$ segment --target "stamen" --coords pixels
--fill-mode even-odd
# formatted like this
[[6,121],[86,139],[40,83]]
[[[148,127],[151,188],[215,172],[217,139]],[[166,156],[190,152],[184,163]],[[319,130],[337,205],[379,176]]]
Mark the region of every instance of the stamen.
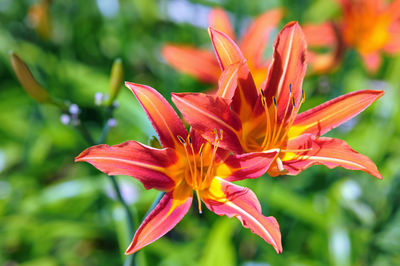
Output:
[[283,167],[283,164],[280,158],[278,157],[276,160],[279,171],[281,171],[281,172],[285,170]]
[[199,150],[199,155],[201,156],[203,151],[204,145],[204,143],[202,143]]
[[[198,188],[199,186],[200,180],[198,179],[197,172],[197,168],[195,154],[194,149],[192,144],[192,140],[189,134],[188,136],[188,140],[190,148],[191,148],[193,161],[194,167],[194,169],[192,175],[192,180],[196,181],[195,182],[194,187]],[[200,177],[201,179],[201,176]]]
[[214,167],[215,156],[219,145],[220,141],[217,141],[214,146],[210,161],[210,163],[208,167],[207,172],[204,179],[204,182],[207,186],[211,180],[211,174]]
[[201,197],[200,199],[200,196],[199,191],[197,188],[196,192],[198,204],[198,209],[200,214],[202,214]]

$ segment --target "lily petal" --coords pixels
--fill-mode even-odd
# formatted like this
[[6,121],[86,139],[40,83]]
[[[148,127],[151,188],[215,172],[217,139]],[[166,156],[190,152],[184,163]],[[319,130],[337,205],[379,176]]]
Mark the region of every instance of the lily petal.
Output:
[[198,49],[189,46],[177,45],[165,45],[162,49],[162,54],[166,61],[172,66],[179,71],[190,75],[204,82],[213,83],[217,82],[219,76],[221,72],[219,65],[217,61],[212,53],[206,50]]
[[[307,47],[304,34],[297,22],[290,22],[283,28],[277,37],[274,46],[274,51],[272,63],[268,74],[267,81],[264,88],[263,88],[268,106],[271,106],[274,97],[276,97],[278,109],[278,120],[280,121],[284,120],[291,115],[293,111],[297,113],[297,108],[301,100],[302,90],[302,84],[306,69],[306,55]],[[292,105],[293,97],[295,101],[295,106]],[[292,94],[290,91],[291,87]]]
[[176,162],[176,156],[174,151],[168,148],[160,150],[139,143],[135,141],[128,141],[118,145],[110,146],[104,144],[93,146],[87,149],[74,159],[77,161],[84,161],[91,164],[101,171],[109,175],[129,175],[141,181],[146,189],[154,188],[160,190],[167,191],[173,188],[175,184],[173,180],[166,174],[166,168]]
[[240,65],[240,63],[236,63],[229,66],[224,70],[219,79],[218,84],[218,89],[215,95],[224,98],[228,99],[232,99],[236,90],[238,79],[238,73]]
[[164,147],[169,147],[174,148],[178,140],[177,137],[178,135],[184,138],[187,136],[187,131],[182,123],[180,119],[174,110],[170,105],[157,91],[152,88],[148,86],[126,82],[125,86],[132,90],[138,100],[145,111],[160,139],[161,143]]
[[241,62],[245,59],[242,53],[239,48],[236,44],[228,35],[213,28],[209,26],[209,34],[219,63],[222,70],[228,67],[229,65]]
[[179,221],[185,216],[191,206],[192,198],[192,191],[182,186],[176,190],[166,193],[155,208],[145,219],[136,232],[134,237],[130,245],[124,254],[128,255],[132,254],[158,239],[174,228]]
[[225,159],[224,164],[220,164],[216,171],[216,176],[220,177],[228,181],[232,182],[241,180],[246,179],[250,179],[257,178],[263,175],[274,161],[279,153],[279,149],[267,150],[269,151],[248,153],[239,155],[232,155]]
[[320,24],[307,24],[303,26],[302,27],[305,36],[307,41],[308,46],[325,47],[329,47],[334,46],[337,41],[335,31],[332,24],[333,23],[327,22]]
[[281,236],[278,223],[274,217],[267,217],[263,216],[260,205],[254,193],[249,189],[238,186],[219,178],[214,178],[210,188],[209,192],[202,195],[202,200],[210,210],[220,216],[224,215],[237,218],[245,228],[249,228],[252,232],[258,235],[268,243],[272,245],[278,254],[282,252]]
[[188,121],[192,127],[196,129],[206,139],[213,143],[215,140],[215,132],[211,129],[215,129],[219,135],[221,129],[223,133],[223,139],[221,142],[220,147],[237,153],[241,153],[242,149],[238,135],[240,134],[241,127],[241,123],[238,117],[233,113],[229,109],[230,100],[221,97],[199,93],[172,93],[172,100],[183,115],[186,121]]
[[255,62],[257,66],[261,66],[265,64],[262,60],[265,48],[268,43],[270,34],[274,29],[277,25],[281,19],[283,15],[283,9],[274,9],[268,11],[264,13],[255,20],[250,26],[243,37],[240,47],[245,57],[250,61]]
[[[324,137],[316,138],[310,135],[311,139],[312,150],[301,153],[286,153],[282,160],[283,166],[288,172],[289,175],[295,175],[307,168],[313,165],[320,164],[324,165],[332,169],[339,166],[351,170],[360,170],[370,174],[380,179],[383,179],[376,166],[368,157],[358,153],[352,149],[345,141],[338,139]],[[305,147],[309,147],[309,143],[305,144],[301,144],[301,142],[294,140],[291,141],[296,143],[289,143],[290,149],[301,149]]]
[[301,134],[310,133],[316,136],[322,135],[352,118],[361,112],[385,93],[384,91],[372,90],[361,90],[355,92],[349,93],[336,98],[322,104],[298,115],[288,133],[289,139],[295,138]]
[[210,26],[228,35],[230,38],[235,39],[235,35],[231,24],[229,18],[227,14],[223,9],[219,8],[215,8],[210,12],[209,17],[209,22]]

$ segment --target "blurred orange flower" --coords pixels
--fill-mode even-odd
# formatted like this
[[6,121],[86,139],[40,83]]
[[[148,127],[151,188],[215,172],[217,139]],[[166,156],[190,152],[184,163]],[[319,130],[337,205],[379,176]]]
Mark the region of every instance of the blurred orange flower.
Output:
[[389,4],[382,0],[337,0],[341,6],[342,16],[337,22],[326,22],[319,25],[305,24],[303,29],[310,47],[328,47],[332,49],[330,53],[324,54],[320,54],[310,53],[310,61],[315,72],[325,72],[334,68],[340,61],[343,54],[343,48],[347,48],[351,47],[358,51],[362,57],[366,67],[371,72],[377,71],[381,63],[381,52],[385,52],[389,54],[400,52],[400,0],[395,0]]
[[[248,28],[239,42],[240,48],[247,59],[247,63],[253,74],[253,78],[259,88],[266,77],[270,60],[265,60],[263,54],[265,47],[268,43],[270,34],[282,18],[283,12],[281,9],[274,9],[264,13],[255,20]],[[193,76],[202,82],[217,83],[219,77],[221,73],[218,61],[210,51],[189,46],[168,44],[163,47],[162,53],[167,62],[176,69]],[[214,28],[225,33],[234,40],[236,39],[233,29],[226,12],[219,8],[212,10],[209,16],[209,24]]]

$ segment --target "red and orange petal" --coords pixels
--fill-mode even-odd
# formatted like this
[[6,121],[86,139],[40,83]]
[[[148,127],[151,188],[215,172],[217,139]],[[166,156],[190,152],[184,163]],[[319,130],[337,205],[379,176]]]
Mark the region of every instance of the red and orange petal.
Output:
[[162,49],[162,54],[166,61],[172,66],[176,69],[184,73],[191,75],[204,82],[212,83],[216,83],[221,72],[219,65],[214,55],[210,52],[206,50],[198,49],[190,46],[178,45],[165,45]]
[[297,149],[312,148],[311,150],[301,153],[286,153],[282,160],[284,168],[287,170],[289,175],[296,175],[305,169],[313,165],[318,165],[316,164],[324,165],[330,168],[338,167],[339,166],[351,170],[360,170],[370,174],[380,179],[383,179],[376,166],[367,156],[360,154],[355,151],[343,140],[325,137],[316,138],[308,133],[309,140],[306,143],[302,142],[308,137],[304,135],[300,137],[303,141],[293,140],[294,143],[289,143],[289,149]]
[[[306,56],[307,46],[303,32],[297,22],[291,22],[284,27],[278,35],[274,45],[274,49],[273,60],[268,74],[267,81],[264,88],[263,88],[268,106],[272,105],[273,97],[275,97],[277,101],[278,115],[278,121],[286,120],[294,111],[296,113],[302,97],[302,84],[306,69]],[[292,98],[294,98],[296,107],[294,109],[292,103]],[[288,112],[286,109],[289,104]]]
[[182,114],[186,121],[209,141],[213,143],[215,139],[214,129],[218,130],[222,130],[223,138],[220,147],[236,153],[242,153],[242,148],[238,134],[241,129],[241,122],[237,116],[237,115],[230,111],[230,100],[221,97],[199,93],[172,93],[172,100]]
[[174,228],[187,213],[192,203],[192,190],[184,186],[179,186],[176,190],[166,193],[154,209],[145,219],[137,230],[131,243],[125,253],[127,255],[133,254],[140,249],[155,241]]
[[185,139],[187,135],[187,131],[178,116],[170,105],[157,91],[152,88],[148,86],[126,82],[125,85],[130,89],[131,89],[145,111],[160,139],[161,143],[164,147],[169,147],[174,148],[177,144],[178,141],[177,136],[179,135]]
[[384,94],[384,91],[374,90],[362,90],[346,94],[331,100],[311,109],[297,115],[297,116],[288,134],[290,140],[302,134],[310,133],[316,136],[320,136],[347,121],[361,112]]
[[248,153],[239,155],[233,155],[226,159],[222,167],[216,168],[216,176],[223,178],[228,181],[232,182],[247,179],[257,178],[265,174],[269,167],[274,162],[277,157],[279,153],[279,149],[267,150],[269,151]]
[[253,232],[262,238],[268,243],[272,245],[278,254],[282,252],[281,235],[278,223],[274,217],[266,217],[262,214],[261,207],[254,193],[250,189],[241,187],[219,178],[215,178],[212,183],[209,191],[202,194],[203,201],[209,209],[218,215],[224,215],[237,218],[245,228],[249,228]]
[[223,70],[229,66],[229,65],[239,63],[245,60],[242,53],[236,43],[231,40],[228,35],[213,28],[209,26],[209,33],[216,55],[221,68]]
[[214,28],[228,35],[230,38],[235,39],[235,35],[231,24],[229,18],[227,14],[223,9],[219,8],[215,8],[210,12],[209,17],[209,25]]
[[176,185],[173,179],[166,174],[166,167],[174,164],[177,159],[175,152],[169,148],[160,150],[149,147],[135,141],[128,141],[118,145],[110,146],[104,144],[93,146],[87,149],[74,159],[77,161],[84,161],[91,164],[101,171],[109,175],[126,175],[131,176],[137,179],[143,184],[146,189],[154,188],[160,190],[169,191]]

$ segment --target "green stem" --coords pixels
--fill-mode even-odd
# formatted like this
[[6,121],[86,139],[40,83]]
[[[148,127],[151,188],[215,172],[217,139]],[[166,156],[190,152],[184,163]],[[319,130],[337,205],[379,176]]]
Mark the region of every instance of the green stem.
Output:
[[[108,176],[112,184],[117,199],[123,207],[125,212],[125,216],[126,216],[129,235],[133,238],[133,229],[135,226],[132,213],[130,210],[128,205],[123,198],[117,181],[115,176]],[[95,145],[96,143],[90,133],[81,121],[76,127],[81,133],[89,145]],[[125,266],[136,266],[135,259],[135,254],[134,254],[127,257],[124,263]],[[106,121],[103,131],[102,135],[100,139],[100,143],[104,142],[109,130],[109,126]],[[111,113],[107,115],[111,118]]]

